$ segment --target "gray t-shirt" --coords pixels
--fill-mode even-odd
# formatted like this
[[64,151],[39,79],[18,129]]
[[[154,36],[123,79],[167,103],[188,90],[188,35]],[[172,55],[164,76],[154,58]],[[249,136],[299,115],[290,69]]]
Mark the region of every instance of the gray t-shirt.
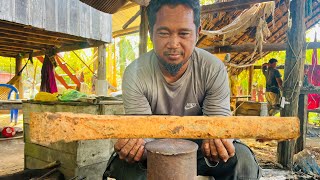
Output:
[[124,74],[122,86],[124,105],[126,114],[131,114],[140,115],[147,114],[168,115],[191,116],[201,115],[228,116],[231,114],[230,109],[230,94],[227,71],[223,63],[217,58],[208,52],[199,48],[195,48],[189,60],[190,61],[186,71],[179,80],[173,83],[167,83],[159,67],[157,56],[153,50],[141,56],[127,67]]

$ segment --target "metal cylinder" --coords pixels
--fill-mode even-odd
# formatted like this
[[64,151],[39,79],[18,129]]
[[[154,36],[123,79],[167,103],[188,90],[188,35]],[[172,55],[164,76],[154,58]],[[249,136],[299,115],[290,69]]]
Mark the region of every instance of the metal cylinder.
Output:
[[267,103],[265,102],[260,102],[261,106],[260,111],[260,116],[269,116],[268,111]]
[[150,180],[192,180],[196,179],[197,171],[197,153],[198,145],[191,141],[179,139],[159,139],[146,144],[147,154],[147,179]]

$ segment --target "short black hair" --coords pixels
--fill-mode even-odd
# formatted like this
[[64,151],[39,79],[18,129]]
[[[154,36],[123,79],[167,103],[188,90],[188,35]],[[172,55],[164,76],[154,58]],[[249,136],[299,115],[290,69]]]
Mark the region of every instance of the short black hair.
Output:
[[147,12],[150,30],[151,34],[153,32],[153,28],[156,20],[156,14],[162,6],[167,5],[169,5],[176,6],[180,4],[185,5],[193,10],[194,19],[194,23],[196,27],[196,31],[200,26],[200,5],[199,0],[151,0],[147,8]]
[[273,58],[269,60],[270,65],[271,64],[277,62],[278,62],[278,60],[274,58]]

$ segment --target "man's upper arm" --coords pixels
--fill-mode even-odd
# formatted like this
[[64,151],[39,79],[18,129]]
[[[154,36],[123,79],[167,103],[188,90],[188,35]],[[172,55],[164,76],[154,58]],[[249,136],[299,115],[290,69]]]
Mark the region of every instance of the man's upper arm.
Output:
[[282,77],[279,71],[279,70],[276,69],[274,75],[275,73],[275,78],[281,78]]
[[267,66],[262,66],[262,73],[263,73],[266,78],[267,76],[267,68],[268,70]]
[[209,78],[207,83],[206,84],[206,93],[205,98],[203,104],[203,114],[206,115],[227,116],[231,115],[230,106],[230,93],[228,77],[226,69],[225,69],[223,65],[218,72]]
[[150,105],[147,99],[144,94],[144,90],[142,82],[139,78],[137,72],[133,72],[129,70],[126,70],[123,77],[122,86],[123,99],[125,111],[126,114],[141,114],[139,115],[146,114],[152,114]]

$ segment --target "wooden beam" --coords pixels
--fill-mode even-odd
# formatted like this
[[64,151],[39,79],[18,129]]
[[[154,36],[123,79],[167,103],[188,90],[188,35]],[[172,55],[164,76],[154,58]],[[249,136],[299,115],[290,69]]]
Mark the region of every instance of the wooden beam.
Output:
[[28,38],[35,40],[39,40],[41,41],[45,40],[50,42],[46,44],[54,43],[58,43],[63,44],[61,43],[68,44],[72,44],[76,42],[72,40],[69,40],[62,39],[55,37],[51,37],[43,36],[40,34],[35,34],[19,32],[11,31],[12,30],[1,29],[0,32],[9,36],[14,36]]
[[74,51],[71,52],[77,56],[77,57],[88,69],[90,71],[94,74],[94,71],[92,70],[91,69],[86,63],[87,62],[84,62],[80,56]]
[[35,49],[29,46],[22,46],[22,44],[11,43],[1,42],[1,39],[0,42],[0,46],[4,47],[2,46],[9,48],[17,48],[24,49],[30,51],[35,50]]
[[299,97],[298,112],[298,116],[300,120],[301,124],[300,125],[300,137],[297,139],[295,149],[295,154],[298,153],[304,149],[306,145],[306,136],[308,120],[308,112],[307,108],[308,104],[308,95],[306,94],[300,94]]
[[29,34],[42,36],[50,38],[54,38],[64,40],[78,41],[79,42],[87,40],[84,38],[71,35],[68,35],[60,33],[47,31],[35,28],[31,28],[30,26],[24,26],[13,24],[6,23],[2,21],[0,21],[0,29],[8,30],[10,31]]
[[126,10],[136,6],[140,6],[138,4],[131,2],[128,3],[120,8],[118,11],[118,12]]
[[[81,42],[83,43],[75,43],[77,44],[63,46],[59,48],[55,48],[55,53],[70,51],[81,49],[89,48],[92,47],[96,47],[102,44],[105,44],[102,42],[95,42],[94,44],[90,44],[86,42]],[[33,57],[35,57],[45,55],[45,50],[41,50],[43,51],[37,51],[33,53]],[[30,56],[26,55],[23,57],[26,58]],[[52,48],[54,48],[53,46]],[[49,47],[48,49],[50,49]]]
[[20,48],[18,47],[23,47],[28,48],[34,50],[40,50],[46,48],[51,47],[53,46],[46,45],[42,45],[42,46],[38,44],[34,43],[29,43],[21,41],[15,41],[0,39],[0,43],[3,45],[7,44],[8,45],[14,46]]
[[[254,65],[254,69],[256,70],[257,69],[262,69],[262,66],[260,65]],[[278,64],[277,69],[284,69],[284,65],[279,65]]]
[[12,48],[7,46],[0,45],[0,49],[2,49],[4,51],[17,52],[22,53],[26,53],[31,51],[29,50],[24,48],[20,48],[16,47]]
[[122,29],[125,29],[133,22],[141,15],[141,8],[137,13],[130,18],[122,27]]
[[254,70],[254,66],[251,66],[247,69],[249,69],[249,73],[248,88],[248,94],[251,95],[252,93],[252,86],[253,82]]
[[146,7],[149,5],[150,0],[129,0],[134,2],[141,6]]
[[[237,53],[246,52],[253,52],[256,44],[250,43],[246,44],[238,45],[218,46],[214,47],[210,47],[202,48],[214,54],[226,53],[239,52]],[[285,51],[286,49],[287,44],[283,43],[274,43],[270,44],[263,44],[262,52],[277,51]],[[303,45],[307,48],[305,49],[315,49],[320,48],[320,42],[308,42]]]
[[51,41],[48,39],[37,39],[27,36],[23,36],[19,34],[14,35],[6,33],[3,33],[1,30],[0,33],[0,39],[9,40],[19,41],[28,43],[32,43],[46,45],[56,45],[61,46],[61,44],[68,44],[58,40],[60,41]]
[[107,75],[106,69],[107,71],[106,64],[106,47],[104,44],[98,47],[98,70],[97,75],[96,90],[95,88],[96,95],[101,96],[106,96],[108,92],[108,85],[106,79],[106,73]]
[[14,52],[19,53],[24,52],[28,52],[21,49],[14,48],[10,48],[2,47],[0,45],[0,50],[3,51]]
[[[302,84],[303,80],[304,68],[305,57],[306,53],[305,38],[305,11],[305,1],[297,0],[292,0],[290,3],[290,9],[292,20],[292,24],[289,28],[287,34],[287,42],[286,55],[285,68],[283,88],[283,96],[290,104],[285,105],[285,106],[281,111],[281,117],[294,117],[298,116],[298,103],[300,92],[300,83]],[[277,156],[278,162],[286,168],[291,169],[293,165],[293,156],[295,148],[294,145],[294,141],[285,141],[278,144],[277,152]],[[302,119],[300,122],[300,126],[305,126],[304,122]],[[304,141],[303,139],[300,143]]]
[[135,26],[137,27],[133,27],[122,30],[117,31],[113,32],[113,38],[126,35],[135,33],[139,32],[139,26]]
[[201,6],[201,14],[218,12],[225,11],[241,10],[246,9],[250,7],[250,5],[258,3],[274,1],[276,0],[235,0],[233,1],[223,2],[211,4],[212,5],[207,5]]
[[141,15],[141,20],[139,34],[140,39],[139,44],[139,55],[141,55],[147,52],[147,48],[148,34],[148,23],[147,12],[146,7],[142,6],[140,7]]
[[[22,74],[18,76],[18,78],[14,84],[14,85],[17,89],[19,92],[19,99],[23,99],[23,93],[24,95],[23,87]],[[15,73],[16,77],[20,71],[21,70],[23,66],[22,62],[22,58],[19,56],[17,56],[16,59]]]
[[232,116],[228,117],[206,116],[128,116],[102,115],[77,114],[69,113],[52,113],[46,112],[44,113],[31,113],[30,118],[30,137],[32,142],[46,145],[47,144],[59,141],[63,141],[67,142],[81,140],[116,138],[182,138],[201,139],[246,138],[269,139],[280,140],[289,139],[293,139],[299,136],[299,120],[295,117],[288,117],[284,118],[276,117]]
[[0,50],[0,56],[5,57],[15,57],[19,54],[15,53],[10,53],[5,51],[5,52]]

